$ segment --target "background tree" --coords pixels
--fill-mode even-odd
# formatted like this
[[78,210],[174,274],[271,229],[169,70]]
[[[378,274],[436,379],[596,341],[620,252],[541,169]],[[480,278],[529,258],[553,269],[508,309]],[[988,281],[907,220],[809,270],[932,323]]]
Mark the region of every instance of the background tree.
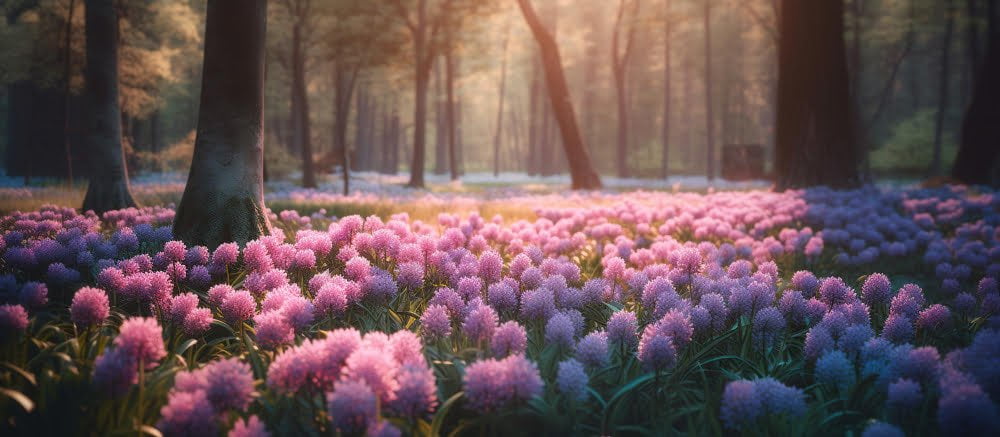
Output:
[[572,189],[597,189],[601,187],[600,178],[591,166],[589,155],[581,137],[565,77],[557,44],[542,24],[528,0],[518,0],[518,4],[526,21],[529,26],[541,52],[542,63],[551,106],[559,125],[566,157],[569,162]]
[[129,187],[129,180],[123,150],[118,88],[118,18],[113,0],[86,0],[86,54],[87,64],[85,80],[89,113],[85,140],[88,153],[92,161],[88,187],[82,206],[82,210],[92,210],[99,214],[112,210],[137,206]]
[[954,178],[967,184],[991,184],[996,186],[1000,180],[996,173],[1000,151],[1000,90],[1000,48],[1000,6],[996,0],[989,0],[986,9],[988,20],[985,57],[975,80],[975,91],[962,123],[961,142],[951,173]]
[[[640,0],[620,0],[612,32],[611,54],[617,100],[618,126],[617,157],[618,176],[624,178],[629,177],[628,161],[629,145],[628,125],[629,121],[627,87],[626,77],[637,26],[635,22],[639,15],[640,5]],[[623,38],[622,33],[627,33]],[[624,38],[624,43],[620,42]]]
[[807,4],[796,0],[782,0],[780,26],[775,168],[777,189],[819,185],[849,187],[859,184],[858,166],[859,162],[850,99],[844,37],[844,6],[841,0],[812,3]]
[[173,229],[175,236],[191,245],[203,245],[213,248],[224,242],[235,241],[242,244],[271,232],[263,201],[263,121],[266,15],[266,0],[209,0],[207,9],[204,63],[197,136],[191,168],[182,198],[178,206]]

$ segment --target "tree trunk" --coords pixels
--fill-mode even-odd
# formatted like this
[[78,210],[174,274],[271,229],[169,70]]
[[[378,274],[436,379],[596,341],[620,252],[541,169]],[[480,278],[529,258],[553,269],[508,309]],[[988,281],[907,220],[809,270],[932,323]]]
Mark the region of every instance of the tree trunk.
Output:
[[946,18],[945,29],[942,42],[942,48],[940,62],[940,74],[938,87],[938,105],[935,124],[934,142],[932,160],[928,172],[928,176],[938,176],[941,171],[941,161],[944,120],[948,108],[950,77],[950,56],[955,16],[954,0],[946,0]]
[[572,189],[600,189],[601,181],[591,165],[589,155],[585,147],[576,122],[575,115],[561,62],[561,57],[556,42],[550,33],[545,29],[528,0],[517,0],[520,8],[540,48],[550,102],[558,122],[563,142],[564,149],[570,168]]
[[[454,93],[455,69],[455,62],[453,50],[449,47],[444,51],[445,77],[445,91],[446,95],[445,106],[445,122],[448,162],[448,166],[451,180],[455,181],[459,179],[456,149],[456,103]],[[445,44],[451,46],[450,32],[446,38]]]
[[783,189],[819,185],[838,187],[854,187],[860,183],[858,170],[859,158],[850,94],[844,37],[843,4],[842,0],[804,3],[799,0],[783,0],[780,24],[778,85],[775,162],[776,188]]
[[[706,131],[706,173],[708,181],[713,181],[715,176],[714,132],[715,128],[714,124],[713,109],[713,92],[712,61],[711,57],[712,53],[711,26],[711,0],[704,0],[704,12],[703,17],[704,21],[705,45],[704,49],[705,63],[705,75],[704,79],[705,93],[706,117],[705,121]],[[841,0],[829,0],[832,1],[843,1]]]
[[189,245],[205,245],[211,249],[224,242],[234,241],[242,244],[270,233],[270,225],[265,210],[263,195],[263,119],[265,55],[266,0],[209,0],[206,15],[205,50],[197,134],[190,173],[176,216],[173,231],[174,235]]
[[433,95],[434,101],[435,135],[434,174],[441,175],[447,173],[448,162],[447,161],[447,152],[446,105],[445,95],[443,91],[443,69],[440,62],[435,62],[434,73]]
[[[347,72],[341,63],[337,63],[334,68],[335,80],[335,124],[334,153],[340,154],[343,176],[343,194],[347,195],[349,191],[350,167],[351,169],[350,150],[346,141],[347,126],[354,87],[354,72]],[[362,115],[359,106],[358,118]],[[360,91],[358,98],[360,104],[361,96]],[[356,143],[356,148],[361,146]]]
[[306,188],[315,188],[316,184],[312,152],[308,98],[305,80],[305,57],[302,39],[302,17],[296,17],[293,27],[292,48],[292,91],[293,97],[292,101],[295,124],[293,133],[296,149],[301,152],[302,166],[302,186]]
[[499,177],[500,167],[500,152],[501,138],[503,127],[503,117],[506,82],[507,60],[507,51],[509,40],[509,26],[505,32],[503,43],[501,64],[500,79],[496,125],[493,148],[493,168],[495,177]]
[[426,0],[417,0],[417,20],[414,34],[415,78],[413,150],[410,171],[410,179],[408,186],[415,188],[423,188],[425,184],[424,180],[426,128],[427,91],[430,71],[433,61],[427,37],[427,31]]
[[993,0],[988,3],[988,14],[990,25],[987,34],[986,51],[977,78],[971,102],[965,113],[962,127],[960,147],[952,171],[952,177],[967,184],[998,185],[998,181],[993,172],[998,164],[1000,137],[1000,89],[1000,50],[1000,31],[997,27],[997,2]]
[[669,155],[670,133],[671,95],[671,36],[672,38],[671,5],[670,0],[666,0],[665,3],[666,16],[664,30],[664,60],[665,64],[664,69],[664,105],[661,136],[662,147],[661,164],[661,178],[666,180],[669,176]]
[[70,0],[69,2],[65,26],[64,41],[64,50],[63,101],[64,117],[63,136],[67,169],[67,177],[70,189],[74,188],[73,161],[71,143],[70,121],[71,109],[71,81],[72,49],[71,45],[73,29],[72,21],[75,10],[75,0]]
[[88,127],[85,141],[92,161],[90,180],[82,207],[83,211],[90,210],[102,215],[106,211],[138,206],[131,195],[122,141],[121,114],[119,107],[118,78],[118,19],[113,0],[86,0],[86,49],[87,65],[85,79],[88,104]]
[[540,157],[538,145],[540,136],[538,126],[538,121],[540,110],[541,89],[539,75],[539,61],[536,57],[532,64],[532,78],[530,86],[529,115],[527,122],[528,124],[528,148],[526,166],[526,170],[527,174],[533,176],[539,174],[540,164],[539,166]]
[[[634,38],[635,23],[629,25],[630,29],[624,49],[619,48],[625,11],[627,4],[625,0],[620,0],[612,35],[611,52],[612,67],[617,101],[617,121],[618,125],[616,155],[617,172],[619,177],[626,178],[630,176],[628,166],[629,138],[628,93],[626,79],[632,43]],[[638,0],[634,0],[636,7],[638,7]]]

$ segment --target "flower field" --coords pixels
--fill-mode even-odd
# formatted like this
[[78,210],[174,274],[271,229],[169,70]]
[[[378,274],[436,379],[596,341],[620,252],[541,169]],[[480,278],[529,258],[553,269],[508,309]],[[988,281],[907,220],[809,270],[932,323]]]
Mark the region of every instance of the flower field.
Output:
[[[158,206],[108,212],[102,217],[55,205],[0,217],[0,435],[75,435],[86,429],[101,435],[594,435],[987,435],[1000,433],[1000,193],[953,186],[933,189],[891,189],[713,192],[703,193],[629,192],[562,195],[517,193],[516,201],[494,196],[398,193],[398,209],[381,204],[375,216],[333,215],[323,206],[345,199],[316,192],[269,193],[268,204],[290,208],[270,214],[275,234],[240,246],[190,247],[172,237],[173,208]],[[408,215],[405,208],[418,202],[447,212]],[[504,215],[503,202],[515,202],[524,211]],[[360,203],[385,197],[355,195]]]

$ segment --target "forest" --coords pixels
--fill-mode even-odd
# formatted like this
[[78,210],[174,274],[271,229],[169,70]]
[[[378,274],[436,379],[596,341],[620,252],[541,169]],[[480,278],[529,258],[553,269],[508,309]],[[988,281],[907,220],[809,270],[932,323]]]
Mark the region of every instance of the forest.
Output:
[[651,435],[988,435],[1000,433],[1000,39],[999,0],[0,0],[0,328],[0,435],[282,436]]

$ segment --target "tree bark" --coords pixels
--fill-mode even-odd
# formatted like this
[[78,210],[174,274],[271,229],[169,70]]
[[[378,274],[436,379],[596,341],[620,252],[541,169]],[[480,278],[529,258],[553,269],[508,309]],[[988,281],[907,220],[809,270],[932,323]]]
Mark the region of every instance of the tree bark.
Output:
[[[620,49],[620,42],[625,11],[628,4],[625,0],[620,0],[612,34],[611,53],[612,67],[615,85],[617,101],[617,114],[618,132],[616,154],[617,173],[620,178],[630,177],[628,164],[629,140],[628,91],[626,80],[627,72],[634,36],[635,24],[629,24],[629,30],[624,50]],[[639,0],[633,0],[634,8],[633,16],[638,13]]]
[[72,49],[71,45],[73,29],[72,21],[75,10],[75,0],[69,0],[67,15],[64,34],[64,48],[63,101],[64,117],[63,136],[67,169],[67,177],[70,189],[74,188],[73,158],[71,144],[70,119],[71,111],[71,83]]
[[532,64],[532,78],[530,84],[529,101],[528,134],[526,170],[527,174],[533,176],[539,174],[540,167],[539,163],[540,159],[539,148],[538,144],[540,139],[538,124],[541,88],[540,84],[539,73],[540,61],[536,58]]
[[941,161],[944,120],[948,108],[950,76],[950,55],[954,30],[955,10],[953,0],[946,0],[946,23],[942,43],[940,63],[940,72],[938,88],[938,105],[935,123],[934,145],[932,159],[928,171],[928,176],[938,176],[941,171]]
[[91,210],[99,214],[112,210],[138,206],[130,193],[129,182],[122,141],[121,112],[119,108],[118,77],[118,19],[113,0],[86,0],[86,47],[87,67],[85,76],[88,107],[88,127],[85,140],[92,162],[89,185],[82,207],[84,211]]
[[777,105],[775,167],[777,189],[795,188],[816,185],[827,185],[835,187],[853,187],[859,184],[859,150],[856,143],[855,118],[852,113],[844,37],[843,0],[805,3],[798,0],[783,0],[780,24],[778,96]]
[[[355,85],[356,70],[347,72],[341,63],[337,63],[334,68],[335,82],[335,123],[334,152],[340,154],[343,173],[343,194],[347,195],[349,191],[350,170],[351,166],[350,151],[346,141],[347,126],[352,98]],[[358,117],[362,115],[359,110]],[[359,92],[359,104],[361,98]],[[356,148],[361,146],[355,144]]]
[[445,76],[445,122],[448,165],[451,180],[455,181],[459,179],[456,149],[456,104],[454,92],[455,70],[455,62],[453,50],[450,48],[451,42],[451,34],[448,30],[445,44],[449,46],[444,52]]
[[302,186],[306,188],[315,188],[316,184],[311,140],[309,106],[306,88],[305,69],[305,57],[303,45],[302,23],[306,18],[296,14],[294,18],[292,44],[292,92],[293,118],[296,124],[293,131],[294,147],[301,153],[302,165]]
[[671,13],[671,0],[665,0],[665,7],[666,15],[664,29],[664,105],[661,135],[662,148],[661,163],[661,178],[666,180],[669,176],[669,161],[671,98],[671,53],[672,23],[670,15]]
[[951,173],[953,178],[967,184],[990,185],[997,186],[999,181],[994,173],[1000,157],[1000,122],[1000,79],[1000,39],[1000,31],[997,27],[997,2],[993,0],[988,3],[988,15],[991,24],[987,32],[986,51],[975,84],[975,91],[965,114],[962,126],[960,147]]
[[205,48],[198,125],[192,165],[182,199],[178,207],[173,230],[175,236],[189,245],[205,245],[211,249],[231,240],[241,244],[270,233],[270,225],[266,213],[263,196],[263,120],[265,57],[266,0],[209,0],[207,6]]
[[[711,24],[711,0],[704,0],[704,10],[703,17],[704,21],[705,45],[704,49],[705,61],[705,73],[704,80],[705,94],[706,116],[705,122],[706,128],[706,173],[708,181],[713,181],[715,176],[714,129],[713,102],[712,53]],[[830,0],[833,1],[842,1],[840,0]]]
[[528,0],[518,0],[519,6],[540,48],[550,102],[558,122],[563,142],[563,146],[570,168],[572,189],[600,189],[601,181],[591,165],[589,155],[580,134],[561,62],[561,57],[555,40],[542,24]]
[[495,177],[499,177],[500,167],[500,152],[501,138],[503,127],[503,119],[506,82],[507,62],[507,52],[509,40],[509,27],[505,30],[505,34],[502,46],[502,54],[498,103],[493,149],[493,168]]

